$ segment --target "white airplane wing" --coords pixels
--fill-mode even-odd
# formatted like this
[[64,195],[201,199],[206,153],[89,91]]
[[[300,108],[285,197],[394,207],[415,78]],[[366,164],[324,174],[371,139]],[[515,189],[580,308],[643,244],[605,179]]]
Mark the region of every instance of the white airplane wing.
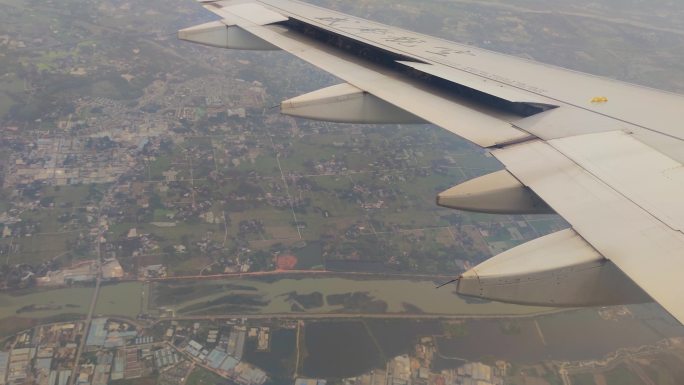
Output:
[[460,276],[457,290],[466,295],[508,302],[554,306],[608,305],[656,300],[678,320],[684,322],[684,173],[684,128],[681,123],[684,100],[682,96],[571,71],[399,29],[292,0],[200,1],[221,19],[179,31],[179,38],[216,47],[259,50],[282,49],[338,77],[343,83],[284,101],[280,109],[286,114],[320,120],[360,123],[433,123],[490,151],[505,166],[504,170],[463,183],[438,195],[438,204],[456,209],[503,214],[526,214],[556,212],[566,219],[573,227],[524,244],[489,260]]

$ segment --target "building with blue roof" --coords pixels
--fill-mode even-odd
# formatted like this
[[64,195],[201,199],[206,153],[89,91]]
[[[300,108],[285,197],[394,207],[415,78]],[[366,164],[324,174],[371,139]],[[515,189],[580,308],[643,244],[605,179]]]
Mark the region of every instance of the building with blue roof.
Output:
[[224,352],[220,350],[216,349],[213,349],[209,354],[207,358],[207,365],[212,368],[217,369],[219,368],[228,355]]
[[134,339],[137,335],[137,331],[129,331],[119,332],[117,331],[108,333],[106,338],[103,344],[105,348],[121,347],[125,345],[126,340]]
[[327,381],[322,379],[313,379],[299,378],[295,380],[295,385],[326,385]]
[[107,332],[105,328],[107,320],[106,318],[96,318],[91,321],[90,327],[86,341],[86,346],[103,346],[105,342],[107,336]]
[[225,372],[228,372],[232,370],[238,365],[239,361],[233,357],[229,356],[227,356],[224,360],[222,364],[220,365],[219,369]]

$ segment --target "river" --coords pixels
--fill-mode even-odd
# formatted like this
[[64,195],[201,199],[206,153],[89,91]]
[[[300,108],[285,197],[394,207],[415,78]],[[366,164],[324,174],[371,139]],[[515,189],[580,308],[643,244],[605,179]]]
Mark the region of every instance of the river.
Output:
[[[549,311],[545,308],[527,307],[489,303],[470,304],[455,294],[452,286],[436,290],[432,281],[424,280],[378,279],[357,279],[333,277],[276,279],[272,277],[267,280],[234,278],[217,280],[156,282],[148,284],[137,282],[110,283],[103,285],[95,309],[95,316],[120,316],[135,318],[140,312],[158,314],[160,306],[171,309],[179,315],[226,314],[246,311],[259,314],[274,314],[299,312],[314,313],[357,313],[365,311],[379,313],[417,313],[455,315],[523,315]],[[86,314],[94,287],[72,287],[68,288],[40,288],[0,294],[0,331],[4,334],[14,332],[23,325],[29,325],[38,321],[69,318],[78,318]],[[317,292],[322,300],[321,306],[296,309],[295,302]],[[337,298],[335,304],[330,303],[331,298]],[[236,303],[247,301],[248,305]]]
[[[382,367],[385,360],[410,351],[420,336],[435,335],[441,358],[435,361],[436,368],[459,365],[461,361],[448,358],[481,359],[485,357],[496,357],[518,362],[536,362],[547,359],[573,360],[598,358],[619,348],[651,344],[663,338],[684,335],[684,328],[669,317],[656,305],[631,306],[633,316],[614,321],[602,319],[591,309],[519,319],[506,317],[542,314],[550,309],[490,303],[469,303],[455,294],[451,285],[437,290],[433,281],[398,279],[356,279],[336,277],[270,279],[239,278],[197,281],[169,281],[146,284],[137,281],[103,285],[95,310],[96,315],[134,317],[141,312],[159,313],[161,308],[183,315],[221,314],[223,310],[258,314],[305,313],[309,314],[369,312],[399,314],[434,314],[456,316],[505,316],[501,319],[466,321],[464,335],[452,338],[444,337],[443,323],[436,320],[351,320],[307,321],[304,330],[306,357],[301,364],[302,374],[320,377],[357,375],[378,366]],[[78,318],[86,314],[93,287],[74,288],[40,289],[0,294],[0,330],[5,335],[37,320],[69,317]],[[291,359],[293,331],[285,331],[276,335],[274,350],[269,354],[257,354],[252,358],[282,375],[292,371]]]
[[[248,295],[259,299],[258,313],[292,313],[293,299],[288,295],[295,292],[299,297],[320,292],[324,299],[331,295],[342,295],[352,293],[363,293],[366,300],[386,302],[386,311],[392,313],[423,313],[457,315],[530,314],[548,311],[544,308],[515,306],[492,303],[469,304],[454,293],[452,288],[434,289],[434,282],[425,280],[375,279],[325,278],[293,278],[270,280],[232,278],[219,280],[158,282],[147,285],[139,282],[104,283],[94,313],[98,315],[117,315],[134,318],[141,310],[155,313],[159,296],[168,295],[171,290],[186,292],[188,296],[178,295],[171,305],[163,304],[175,310],[237,294]],[[44,318],[66,313],[85,315],[94,287],[72,287],[68,288],[40,288],[0,294],[0,319],[19,316],[34,318]],[[306,310],[313,313],[346,312],[344,304],[332,305],[324,301],[323,305]],[[150,286],[154,299],[142,289]]]
[[[41,322],[70,320],[85,317],[94,291],[94,287],[73,287],[69,288],[36,288],[32,289],[0,294],[0,337],[4,337],[13,333]],[[95,315],[113,315],[134,318],[141,310],[140,301],[143,284],[139,282],[123,282],[114,284],[107,284],[102,286],[95,310]],[[136,302],[133,298],[139,298]]]
[[[151,312],[160,307],[172,310],[178,315],[196,315],[246,313],[274,314],[295,312],[318,313],[356,313],[360,312],[462,315],[466,316],[525,315],[548,312],[548,308],[521,306],[482,302],[470,303],[456,294],[452,285],[435,290],[435,282],[427,280],[387,279],[357,279],[337,277],[307,277],[267,280],[250,278],[210,280],[199,282],[171,281],[157,282],[152,285]],[[306,305],[307,297],[318,294],[321,303]]]

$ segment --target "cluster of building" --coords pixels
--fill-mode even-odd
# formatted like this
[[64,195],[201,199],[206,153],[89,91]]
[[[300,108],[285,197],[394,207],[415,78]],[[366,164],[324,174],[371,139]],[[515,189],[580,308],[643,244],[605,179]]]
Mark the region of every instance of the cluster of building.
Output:
[[26,146],[26,151],[22,153],[16,153],[16,157],[9,165],[5,180],[5,187],[14,187],[20,185],[26,185],[36,182],[47,182],[56,186],[75,184],[104,183],[113,182],[133,165],[136,159],[125,146],[112,145],[105,151],[99,151],[93,144],[93,138],[74,138],[52,137],[50,138],[40,138]]
[[358,377],[346,379],[344,385],[503,385],[507,367],[506,362],[499,362],[494,366],[487,365],[479,362],[469,362],[457,368],[433,372],[428,368],[417,365],[414,359],[406,354],[395,358],[387,364],[387,370],[376,370]]
[[96,260],[90,260],[80,261],[68,268],[53,271],[49,271],[43,276],[36,279],[37,286],[61,286],[69,284],[73,284],[95,282],[99,273],[101,272],[101,276],[104,281],[111,280],[117,280],[123,278],[125,273],[122,266],[116,258],[105,259],[101,264]]
[[[206,341],[207,347],[199,342],[192,339],[184,346],[183,350],[192,360],[219,375],[223,377],[228,378],[240,385],[260,385],[266,382],[268,378],[265,372],[243,361],[242,361],[247,335],[247,328],[244,326],[233,326],[230,332],[226,334],[219,335],[219,331],[215,329],[209,331]],[[207,346],[214,346],[212,349]]]
[[6,355],[2,361],[8,362],[8,364],[6,375],[6,382],[14,384],[14,383],[23,382],[27,379],[30,361],[34,358],[35,350],[31,348],[14,348],[10,354]]
[[77,347],[77,343],[83,336],[84,324],[79,322],[44,325],[24,332],[16,336],[9,350],[5,352],[0,352],[0,384],[21,385],[25,384],[48,385],[66,385],[72,374]]
[[26,48],[26,43],[20,40],[12,39],[10,35],[4,34],[0,36],[0,46],[8,46],[9,48],[18,49]]
[[169,347],[165,347],[154,352],[154,357],[156,366],[160,368],[175,365],[180,362],[181,358],[179,354],[174,350]]
[[114,380],[140,378],[149,372],[149,368],[153,367],[151,346],[145,346],[154,342],[151,336],[141,336],[134,326],[128,323],[104,318],[92,319],[86,340],[86,350],[96,354],[97,362],[82,364],[79,371],[78,385],[105,385],[108,379]]
[[414,354],[398,356],[388,362],[384,370],[375,370],[358,377],[346,379],[344,385],[503,385],[509,364],[503,361],[497,361],[495,365],[488,365],[477,362],[468,362],[456,368],[437,371],[431,369],[433,360],[438,351],[433,337],[424,337],[416,344]]
[[138,333],[133,326],[126,323],[110,320],[106,318],[98,318],[92,320],[86,342],[86,347],[97,348],[112,348],[125,346],[128,341],[133,340],[137,337]]
[[598,310],[598,314],[602,319],[607,320],[618,321],[622,319],[627,318],[633,317],[633,314],[630,309],[626,306],[616,306],[614,307],[605,307]]
[[[200,330],[200,324],[196,322],[193,328],[179,328],[176,323],[165,332],[163,340],[157,340],[153,335],[148,335],[129,323],[111,319],[100,318],[92,320],[85,342],[86,351],[95,355],[96,361],[82,362],[78,371],[79,375],[75,385],[105,385],[110,380],[127,380],[150,376],[155,372],[165,372],[185,363],[191,362],[212,371],[241,385],[262,385],[267,379],[265,372],[241,361],[245,343],[246,327],[236,327],[227,335],[220,335],[218,330],[210,330],[206,338],[206,346],[212,343],[213,348],[208,348],[195,340],[182,336],[186,331],[195,334]],[[183,342],[177,345],[173,343],[174,337],[180,338]]]
[[442,371],[441,373],[434,377],[434,384],[455,385],[503,385],[505,376],[508,368],[506,362],[497,362],[496,366],[491,366],[481,363],[468,363],[456,369]]
[[253,327],[249,329],[248,337],[257,339],[257,346],[256,351],[268,351],[270,348],[270,327],[261,327]]

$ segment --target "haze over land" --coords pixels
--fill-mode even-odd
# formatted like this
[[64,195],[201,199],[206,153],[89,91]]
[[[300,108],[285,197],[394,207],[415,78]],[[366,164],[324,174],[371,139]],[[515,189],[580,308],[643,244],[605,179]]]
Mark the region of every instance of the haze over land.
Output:
[[[0,380],[15,374],[17,383],[45,383],[81,373],[93,385],[121,379],[133,383],[190,384],[244,380],[248,383],[294,383],[295,377],[325,377],[332,384],[363,384],[406,377],[415,384],[459,383],[488,372],[487,384],[681,384],[682,329],[655,305],[582,310],[555,314],[555,310],[466,301],[446,287],[436,293],[432,287],[501,251],[568,226],[557,216],[499,216],[472,214],[434,207],[435,194],[458,183],[501,168],[486,152],[434,126],[342,125],[291,119],[271,107],[285,99],[339,82],[284,53],[235,52],[192,45],[175,39],[177,29],[217,19],[194,1],[0,0],[0,269],[0,332],[5,338],[0,358],[18,367],[13,373],[0,370]],[[355,2],[318,0],[314,3],[416,31],[578,70],[676,92],[684,92],[684,7],[675,1],[384,1]],[[27,359],[35,347],[38,360]]]

